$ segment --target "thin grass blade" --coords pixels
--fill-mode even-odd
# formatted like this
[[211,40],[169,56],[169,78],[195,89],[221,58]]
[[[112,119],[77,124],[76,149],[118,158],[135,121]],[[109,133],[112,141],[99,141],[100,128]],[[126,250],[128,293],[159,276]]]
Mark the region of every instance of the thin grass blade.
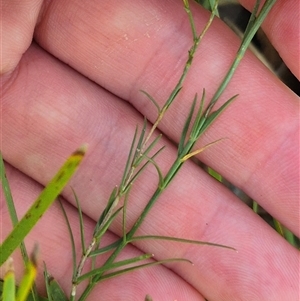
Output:
[[12,231],[0,246],[0,252],[2,256],[0,258],[0,267],[12,253],[21,243],[27,235],[50,206],[61,192],[71,177],[77,169],[84,156],[86,149],[84,146],[73,153],[67,160],[58,172],[41,193],[40,195],[27,212],[21,220],[14,228]]
[[192,157],[193,157],[202,152],[206,149],[219,142],[222,140],[226,139],[224,138],[220,138],[222,139],[219,139],[206,145],[200,149],[194,151],[189,153],[183,157],[181,159],[182,162],[184,162]]
[[186,262],[192,264],[193,264],[190,260],[183,258],[169,258],[171,259],[160,260],[162,261],[157,261],[140,265],[128,268],[118,271],[103,275],[100,279],[97,280],[97,283],[101,281],[102,281],[116,277],[127,273],[132,272],[136,270],[144,268],[173,262]]
[[101,238],[105,233],[111,224],[118,214],[123,208],[123,206],[119,208],[108,218],[108,219],[98,230],[95,234],[94,237],[97,239]]
[[146,131],[147,125],[147,120],[148,119],[144,118],[143,127],[137,144],[134,157],[132,161],[132,165],[135,165],[136,159],[140,157],[140,154],[143,147],[143,144]]
[[79,217],[80,227],[81,245],[83,252],[84,254],[86,249],[85,244],[85,238],[84,225],[83,216],[79,200],[76,193],[75,192],[72,187],[73,194],[76,202]]
[[110,197],[107,204],[100,217],[95,227],[93,236],[95,236],[95,234],[98,230],[99,228],[103,223],[105,219],[106,217],[107,219],[108,214],[112,209],[112,207],[115,202],[117,197],[118,189],[116,186],[111,193]]
[[184,147],[186,139],[187,133],[190,127],[192,117],[194,113],[196,103],[197,99],[197,94],[196,94],[191,106],[189,113],[186,120],[182,131],[180,140],[178,146],[178,155],[181,154],[182,151]]
[[129,240],[130,243],[142,240],[154,239],[155,240],[162,240],[178,242],[183,243],[193,244],[202,245],[206,245],[211,246],[224,248],[234,250],[236,251],[236,249],[232,247],[220,244],[213,243],[200,241],[196,240],[185,239],[181,238],[166,236],[159,236],[151,235],[147,235],[145,236],[138,236],[134,237]]
[[77,279],[79,283],[84,280],[96,275],[103,273],[112,269],[120,268],[121,267],[131,264],[136,263],[140,261],[148,259],[153,257],[153,254],[144,254],[139,256],[124,260],[110,264],[111,265],[101,267],[93,270],[84,274]]
[[157,108],[158,114],[162,111],[161,110],[158,104],[151,95],[146,92],[147,91],[141,90],[139,91],[141,92],[147,96],[155,106]]
[[136,159],[134,163],[134,167],[137,167],[141,162],[149,153],[154,147],[161,138],[162,136],[161,134],[157,136],[147,147],[143,152],[143,155]]
[[238,95],[235,95],[228,100],[217,110],[209,114],[206,119],[205,122],[201,128],[198,133],[198,137],[208,128],[221,113],[235,100]]
[[[6,202],[10,216],[13,226],[14,226],[18,223],[18,219],[11,192],[10,186],[6,176],[4,161],[1,152],[0,153],[0,167],[1,181],[4,194]],[[20,249],[22,257],[24,263],[24,267],[26,264],[29,260],[28,252],[27,251],[24,242],[22,241],[20,245]],[[33,299],[38,300],[38,296],[37,289],[35,283],[32,286],[31,290],[32,296]]]
[[152,164],[154,166],[157,171],[159,179],[158,187],[161,188],[164,186],[164,177],[157,163],[151,158],[147,158],[148,162]]
[[[63,214],[65,220],[67,225],[68,230],[70,237],[71,244],[72,254],[73,278],[76,272],[76,261],[77,263],[76,253],[75,242],[74,237],[70,223],[68,217],[61,200],[59,198],[59,204]],[[83,253],[85,250],[86,249],[83,249]]]
[[97,249],[96,249],[89,254],[88,257],[93,257],[104,254],[115,249],[119,246],[122,241],[122,238],[119,239],[113,243],[101,248]]
[[[131,179],[131,180],[128,184],[126,188],[123,190],[126,192],[128,188],[132,185],[139,176],[147,166],[152,161],[165,147],[163,147],[159,149],[150,159],[151,161],[148,160],[146,162],[134,175]],[[144,155],[143,157],[145,157]]]
[[138,127],[136,127],[133,139],[132,140],[131,146],[130,148],[128,157],[126,162],[124,171],[120,186],[121,187],[123,187],[125,184],[127,180],[128,174],[132,165],[132,161],[134,160],[133,154],[134,152],[134,148],[136,141],[138,131]]
[[197,112],[197,113],[190,135],[190,140],[195,141],[199,138],[198,134],[199,130],[202,126],[205,121],[205,117],[203,115],[203,110],[205,98],[205,89],[203,89],[202,98],[201,96],[200,106]]
[[58,283],[48,272],[45,263],[44,266],[44,276],[46,288],[48,299],[50,301],[68,301],[68,300],[64,292]]

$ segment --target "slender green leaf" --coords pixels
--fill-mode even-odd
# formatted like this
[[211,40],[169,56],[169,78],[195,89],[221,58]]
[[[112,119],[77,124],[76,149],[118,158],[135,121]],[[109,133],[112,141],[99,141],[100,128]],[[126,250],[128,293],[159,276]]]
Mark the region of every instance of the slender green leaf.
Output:
[[126,228],[127,212],[127,208],[128,200],[130,192],[131,185],[130,187],[127,191],[125,195],[123,208],[123,212],[122,227],[122,235],[123,233],[122,238],[123,242],[125,243],[127,238],[126,237]]
[[12,196],[10,186],[6,176],[5,167],[1,151],[0,154],[0,169],[1,181],[4,194],[8,209],[13,226],[14,226],[18,223],[18,219]]
[[110,197],[107,204],[100,217],[95,227],[93,237],[95,237],[95,234],[104,222],[104,221],[107,217],[109,213],[110,212],[111,212],[113,208],[112,207],[115,202],[117,198],[118,189],[116,186],[111,193]]
[[164,185],[164,178],[162,173],[159,167],[155,161],[151,158],[147,158],[148,162],[152,163],[152,164],[155,168],[157,171],[159,179],[158,187],[162,188]]
[[[76,261],[77,263],[76,254],[76,250],[74,237],[70,223],[68,217],[61,200],[59,198],[59,204],[63,214],[65,220],[67,225],[68,230],[70,237],[71,246],[72,252],[72,254],[73,278],[76,272]],[[83,249],[83,253],[85,250],[86,249]]]
[[260,0],[256,0],[254,6],[253,10],[251,11],[251,15],[248,22],[247,26],[244,33],[244,36],[248,36],[249,32],[251,29],[255,24],[257,14],[260,4],[261,1]]
[[[162,110],[164,113],[167,110],[178,94],[181,91],[182,87],[182,82],[179,82],[177,86],[175,88],[171,94],[169,98],[165,104]],[[186,74],[181,78],[184,79],[186,75]]]
[[203,125],[199,131],[198,136],[199,137],[214,121],[235,99],[238,95],[235,95],[228,100],[217,110],[213,112],[209,115],[207,117],[204,124]]
[[178,146],[178,155],[182,153],[185,144],[187,133],[190,127],[192,117],[194,113],[195,107],[197,100],[197,94],[196,94],[192,103],[189,113],[187,117],[182,131],[180,140]]
[[203,115],[203,110],[205,98],[205,89],[203,89],[203,91],[200,103],[199,109],[198,109],[196,117],[190,134],[190,138],[192,141],[196,141],[199,137],[198,133],[200,128],[201,128],[206,119]]
[[85,245],[85,241],[84,224],[82,211],[79,200],[76,193],[75,192],[72,187],[73,194],[76,202],[79,217],[80,227],[81,245],[83,251],[84,253],[86,249]]
[[[5,198],[8,209],[13,226],[16,226],[18,222],[18,219],[11,192],[10,186],[6,176],[5,167],[3,159],[1,152],[0,153],[0,168],[1,180]],[[29,259],[28,253],[27,251],[24,243],[23,240],[20,244],[20,249],[23,261],[25,267]],[[35,283],[32,286],[31,291],[32,297],[34,300],[38,300],[38,296],[37,289]]]
[[97,231],[94,236],[97,240],[104,235],[107,230],[120,211],[123,209],[123,205],[122,207],[118,208],[108,219]]
[[144,254],[139,256],[124,260],[113,263],[108,266],[104,266],[93,270],[84,274],[77,279],[78,283],[79,283],[84,280],[91,277],[107,271],[125,266],[131,264],[136,263],[140,261],[148,259],[154,256],[152,255],[154,254]]
[[142,130],[137,144],[134,157],[132,161],[132,166],[136,164],[136,159],[139,158],[142,151],[144,138],[145,136],[147,125],[147,120],[148,119],[144,118],[144,121]]
[[14,228],[5,240],[0,247],[0,252],[2,256],[0,258],[0,267],[12,253],[19,245],[49,207],[54,201],[63,189],[69,180],[76,170],[83,158],[85,153],[85,147],[80,148],[72,154],[54,177],[44,189],[40,195],[27,212],[21,220]]
[[129,241],[130,243],[142,240],[150,240],[148,239],[161,240],[171,241],[191,244],[204,245],[219,247],[234,250],[236,251],[236,249],[232,247],[220,244],[213,243],[200,241],[196,240],[185,239],[181,238],[166,236],[146,235],[144,236],[140,236],[132,237]]
[[126,162],[124,171],[120,186],[121,188],[124,187],[127,180],[128,174],[132,165],[132,161],[134,160],[134,148],[137,136],[138,131],[138,127],[136,127],[133,139],[132,140],[131,146],[130,148],[128,157]]
[[139,91],[141,92],[147,96],[155,106],[157,108],[158,114],[162,111],[161,110],[158,104],[151,95],[146,92],[147,91],[141,90]]
[[[163,147],[159,149],[150,159],[151,160],[147,160],[146,163],[141,167],[140,168],[132,177],[125,190],[126,191],[135,181],[144,170],[149,163],[153,162],[153,159],[165,148]],[[146,159],[149,157],[145,157],[143,154],[143,158],[144,156]]]
[[107,274],[103,275],[101,278],[97,279],[97,283],[102,281],[116,277],[127,273],[132,272],[136,270],[144,268],[173,262],[186,262],[192,264],[192,263],[190,260],[182,258],[171,258],[167,259],[144,264],[128,268],[117,271]]
[[48,298],[49,301],[68,301],[68,300],[64,292],[58,283],[48,272],[46,268],[46,266],[44,263],[44,276],[46,287],[47,294]]
[[[237,68],[245,54],[245,53],[249,46],[254,36],[266,17],[269,12],[277,0],[266,0],[259,14],[255,20],[252,25],[247,28],[247,32],[244,35],[243,39],[232,64],[218,88],[212,98],[208,108],[206,111],[206,118],[210,112],[226,88],[228,84],[233,76]],[[252,19],[250,21],[252,24]],[[261,0],[256,0],[259,1]]]
[[201,148],[191,152],[181,158],[181,161],[184,162],[189,159],[204,151],[204,150],[221,141],[222,140],[224,140],[224,138],[222,138],[220,139],[215,141],[208,144]]
[[161,134],[157,136],[149,145],[143,152],[143,156],[142,154],[139,158],[136,159],[138,160],[135,160],[134,165],[136,168],[149,153],[154,147],[161,138],[162,136]]
[[93,257],[104,254],[115,249],[119,246],[122,241],[122,238],[119,239],[113,243],[110,244],[104,247],[102,247],[98,249],[96,249],[89,254],[88,257]]

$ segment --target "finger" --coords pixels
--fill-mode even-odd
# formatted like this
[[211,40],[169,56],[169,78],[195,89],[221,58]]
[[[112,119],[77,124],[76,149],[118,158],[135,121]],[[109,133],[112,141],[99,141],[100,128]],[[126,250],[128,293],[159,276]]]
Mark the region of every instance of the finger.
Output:
[[[290,0],[286,1],[277,1],[262,26],[268,37],[271,43],[276,49],[285,63],[292,72],[298,79],[300,78],[299,63],[299,41],[300,37],[299,28],[299,1],[295,0]],[[253,6],[255,1],[249,0],[242,0],[241,2],[249,11]]]
[[[180,277],[170,270],[163,266],[155,266],[157,267],[143,269],[106,281],[102,284],[97,285],[88,300],[99,300],[99,294],[105,300],[144,300],[146,294],[150,294],[154,299],[158,300],[161,298],[173,300],[205,300],[201,295]],[[32,250],[37,242],[39,246],[38,274],[37,283],[40,295],[45,295],[45,288],[43,276],[43,267],[42,262],[45,262],[49,273],[58,281],[67,295],[70,293],[72,282],[72,253],[68,229],[59,204],[56,201],[44,215],[36,226],[26,238],[26,246],[28,251]],[[19,217],[23,216],[34,200],[41,191],[42,186],[9,165],[6,165],[7,174],[13,195],[14,201]],[[74,207],[64,201],[63,204],[71,226],[75,241],[77,257],[78,259],[82,257],[78,219],[78,212]],[[2,217],[2,223],[8,227],[4,227],[1,239],[7,236],[11,229],[9,216],[5,208],[4,199],[1,197]],[[90,243],[92,238],[91,234],[96,223],[84,215],[84,228],[86,236],[86,244]],[[144,254],[133,246],[128,246],[124,252],[119,256],[117,260],[122,260]],[[19,252],[15,252],[14,257],[14,261],[18,278],[21,278],[22,268],[22,264]],[[118,237],[111,233],[107,233],[101,242],[102,246],[107,245],[115,241]],[[101,256],[97,263],[97,267],[103,265],[107,258],[106,254]],[[79,285],[77,292],[77,297],[82,294],[84,286]],[[83,273],[87,272],[86,268]]]
[[29,46],[32,40],[34,30],[41,6],[43,1],[41,0],[26,0],[21,2],[17,0],[1,1],[1,23],[2,27],[1,32],[1,61],[0,74],[2,75],[15,69],[23,54]]
[[[111,191],[122,177],[122,171],[136,123],[142,123],[142,117],[130,106],[81,76],[72,69],[61,64],[33,45],[23,58],[18,74],[18,78],[5,96],[4,105],[3,151],[5,158],[38,180],[45,184],[55,172],[66,156],[76,147],[84,142],[89,142],[89,153],[71,184],[83,202],[82,206],[85,213],[97,221]],[[298,253],[245,206],[240,203],[225,188],[218,184],[188,161],[185,167],[168,191],[164,193],[140,228],[139,234],[160,234],[214,242],[228,245],[237,248],[239,253],[226,250],[186,245],[175,245],[168,242],[146,242],[137,244],[144,250],[156,254],[159,259],[177,256],[187,257],[193,261],[196,268],[177,265],[170,267],[210,300],[242,298],[246,292],[263,300],[268,300],[268,296],[289,296],[292,300],[297,293],[296,286]],[[144,173],[131,192],[128,210],[127,227],[132,226],[157,184],[156,172],[150,169]],[[167,146],[165,153],[157,159],[164,174],[176,154],[176,150],[165,138],[161,143]],[[111,228],[116,234],[121,234],[120,220]],[[66,190],[64,196],[73,202],[70,190]],[[26,77],[28,84],[25,90],[21,90]],[[39,74],[42,70],[47,70],[46,77]],[[266,286],[266,282],[272,275],[273,280]],[[256,261],[249,261],[249,253]],[[245,235],[245,233],[255,233],[255,235]],[[215,284],[219,289],[215,290]]]
[[[127,100],[153,123],[157,113],[151,102],[139,92],[140,89],[147,90],[161,106],[174,86],[182,71],[188,48],[191,43],[191,32],[185,12],[179,2],[165,3],[163,7],[160,1],[140,5],[126,1],[120,4],[90,5],[82,8],[82,2],[62,3],[44,8],[45,22],[41,21],[36,32],[36,40],[47,50],[107,89]],[[225,149],[223,145],[216,145],[199,156],[203,162],[212,167],[258,202],[273,216],[299,236],[299,217],[297,209],[299,202],[299,175],[297,165],[298,145],[293,142],[298,140],[298,99],[249,53],[222,98],[226,99],[238,93],[240,98],[216,122],[201,141],[201,146],[225,136],[230,139],[230,146]],[[216,21],[203,42],[183,90],[159,128],[173,140],[178,142],[185,117],[188,115],[190,99],[204,87],[209,99],[221,81],[234,56],[239,43],[237,39],[220,21]],[[208,13],[194,7],[193,11],[197,22],[197,28],[202,28],[208,18]],[[69,20],[74,22],[73,27]]]

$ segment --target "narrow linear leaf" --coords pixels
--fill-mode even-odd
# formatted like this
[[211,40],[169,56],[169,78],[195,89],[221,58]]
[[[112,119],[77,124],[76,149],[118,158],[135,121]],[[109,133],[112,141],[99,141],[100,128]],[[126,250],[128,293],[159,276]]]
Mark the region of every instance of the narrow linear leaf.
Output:
[[2,155],[1,151],[0,153],[0,169],[1,181],[4,194],[8,209],[13,226],[15,226],[18,222],[18,220],[14,204],[13,200],[9,183],[6,176],[4,161]]
[[194,156],[202,152],[209,147],[221,141],[222,140],[226,139],[224,138],[220,138],[222,139],[219,139],[206,145],[200,149],[194,151],[186,155],[182,158],[181,159],[182,162],[184,162]]
[[238,95],[235,95],[228,100],[217,110],[208,115],[205,122],[201,128],[201,129],[198,134],[198,137],[208,128],[221,113],[235,100]]
[[158,114],[162,111],[161,110],[158,104],[151,95],[146,92],[147,91],[141,90],[140,91],[140,92],[146,95],[151,101],[155,106],[157,108]]
[[180,155],[181,154],[185,144],[187,133],[190,127],[192,117],[194,113],[196,103],[197,99],[197,94],[196,94],[191,106],[189,113],[184,125],[181,136],[178,146],[178,155]]
[[157,136],[143,152],[142,156],[139,157],[141,158],[136,158],[138,159],[134,162],[134,166],[137,167],[141,162],[149,153],[154,147],[161,138],[162,136],[161,134]]
[[122,241],[122,238],[119,239],[113,243],[101,248],[95,250],[89,253],[88,257],[93,257],[104,254],[115,249],[119,246]]
[[128,202],[130,191],[132,186],[130,186],[130,187],[127,191],[125,195],[123,209],[123,213],[122,228],[122,232],[123,234],[121,238],[124,244],[126,244],[127,236],[126,226],[127,220],[127,208]]
[[[1,152],[0,153],[0,168],[1,180],[5,198],[8,209],[13,226],[14,226],[18,223],[18,219],[11,192],[10,186],[6,176],[4,161]],[[24,242],[22,241],[20,245],[20,249],[23,261],[25,266],[29,259],[28,253],[25,246]],[[37,289],[35,284],[33,284],[31,291],[33,300],[38,300],[38,296]]]
[[71,244],[72,254],[73,277],[74,277],[76,270],[76,263],[77,261],[76,256],[76,252],[74,236],[72,230],[67,214],[62,203],[60,199],[59,200],[59,204],[63,214],[65,220],[67,225],[68,230],[70,237]]
[[236,249],[232,247],[220,244],[213,243],[200,241],[196,240],[185,239],[181,238],[166,236],[159,236],[151,235],[148,235],[144,236],[138,236],[134,237],[129,240],[130,243],[135,242],[141,240],[155,239],[158,240],[175,241],[176,242],[194,244],[201,245],[205,245],[219,247],[229,249],[236,251]]
[[155,255],[151,254],[144,254],[139,256],[124,260],[113,263],[107,266],[104,266],[93,270],[84,274],[77,279],[78,283],[86,279],[99,274],[103,273],[112,269],[114,269],[122,267],[126,265],[132,264],[144,260],[151,258]]
[[122,178],[120,186],[122,188],[125,184],[127,180],[128,174],[132,165],[132,163],[134,159],[134,148],[137,137],[138,129],[138,127],[136,127],[134,135],[130,148],[128,157],[126,162],[125,167]]
[[72,154],[54,177],[44,189],[36,200],[24,216],[0,246],[0,252],[2,256],[0,258],[0,267],[12,253],[20,244],[45,212],[50,206],[61,192],[71,177],[75,172],[83,158],[86,151],[86,147],[81,147]]
[[248,22],[247,26],[244,33],[244,36],[246,36],[250,33],[249,32],[254,25],[256,20],[256,17],[260,4],[261,1],[260,0],[256,0],[254,6],[253,11],[252,9],[251,15]]
[[147,119],[144,117],[143,127],[137,144],[133,160],[132,161],[132,165],[135,165],[136,159],[140,156],[143,146],[144,139],[146,131],[147,125]]
[[112,211],[112,207],[115,202],[117,197],[118,189],[116,186],[111,193],[111,194],[109,198],[108,202],[99,219],[94,229],[94,233],[93,236],[95,236],[95,234],[99,229],[104,222],[104,221],[107,217],[109,212]]
[[192,141],[196,141],[199,137],[198,133],[200,128],[201,128],[206,118],[201,114],[203,114],[203,110],[205,98],[205,89],[203,89],[202,98],[201,96],[200,106],[197,113],[193,126],[191,131],[190,138]]
[[185,77],[186,73],[185,75],[183,75],[175,88],[171,94],[169,98],[165,104],[162,110],[163,111],[165,112],[169,107],[172,103],[181,90],[182,88],[182,82]]
[[[128,184],[128,185],[124,191],[126,192],[128,188],[132,185],[139,176],[145,169],[147,165],[153,161],[153,159],[166,147],[162,147],[150,158],[151,160],[152,161],[148,160],[147,160],[145,164],[141,167],[140,168],[134,175],[131,180]],[[146,158],[148,158],[144,156],[144,155],[142,156]]]
[[64,292],[56,280],[48,273],[45,263],[44,264],[44,276],[46,288],[48,299],[50,301],[68,301],[68,300]]
[[164,178],[162,173],[159,167],[155,161],[151,158],[147,158],[148,162],[152,163],[152,164],[155,168],[157,171],[159,179],[158,187],[162,188],[164,185]]
[[150,267],[167,263],[174,262],[186,262],[192,264],[193,264],[190,260],[183,258],[169,258],[171,259],[160,260],[162,261],[157,261],[140,265],[128,268],[118,271],[114,272],[104,275],[99,279],[98,278],[97,283],[101,281],[102,281],[116,277],[142,268]]
[[84,254],[86,249],[85,244],[85,238],[84,227],[83,216],[79,200],[76,193],[75,192],[72,187],[73,194],[76,202],[79,217],[80,227],[81,245],[83,252]]
[[108,219],[98,230],[95,234],[94,236],[97,240],[104,235],[107,230],[108,229],[110,225],[119,213],[123,208],[123,206],[119,208],[108,218]]

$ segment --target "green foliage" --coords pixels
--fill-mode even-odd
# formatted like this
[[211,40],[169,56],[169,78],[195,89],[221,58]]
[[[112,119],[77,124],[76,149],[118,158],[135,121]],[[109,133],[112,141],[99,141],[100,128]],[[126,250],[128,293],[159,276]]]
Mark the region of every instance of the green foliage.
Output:
[[[276,0],[267,0],[258,14],[259,1],[257,1],[240,47],[230,69],[206,108],[203,107],[206,97],[204,90],[199,104],[196,93],[182,131],[178,146],[177,157],[164,176],[155,160],[158,155],[162,152],[163,148],[155,149],[161,136],[152,137],[158,125],[182,88],[184,81],[193,61],[195,52],[217,13],[217,1],[209,0],[206,7],[212,11],[211,17],[202,31],[198,36],[191,10],[187,0],[182,0],[190,23],[194,42],[188,52],[188,56],[180,78],[162,107],[160,107],[153,97],[146,92],[142,91],[156,107],[158,114],[155,122],[146,136],[147,119],[145,119],[141,132],[136,128],[120,184],[113,188],[106,205],[94,228],[92,240],[87,245],[84,230],[84,222],[79,200],[74,190],[73,191],[78,210],[78,216],[80,224],[81,244],[81,255],[79,260],[76,256],[75,242],[70,222],[62,204],[61,207],[70,235],[73,265],[72,287],[68,298],[56,280],[49,274],[45,264],[44,273],[47,299],[38,297],[34,288],[27,300],[72,301],[76,299],[80,301],[86,300],[88,296],[97,283],[139,269],[169,262],[180,261],[191,263],[187,258],[169,258],[158,261],[149,261],[154,256],[148,253],[135,257],[118,261],[117,257],[128,244],[142,240],[161,240],[200,245],[206,245],[234,250],[232,247],[211,243],[175,237],[149,235],[141,236],[134,236],[162,192],[166,190],[185,162],[192,157],[218,141],[213,142],[200,149],[194,150],[194,146],[200,137],[228,106],[232,103],[236,96],[232,97],[216,110],[213,110],[214,106],[227,86],[242,58],[253,36]],[[5,171],[2,156],[0,161],[2,186],[10,213],[14,228],[0,247],[0,265],[4,262],[19,245],[21,246],[24,260],[27,265],[33,262],[28,259],[25,247],[21,244],[25,237],[36,224],[42,215],[58,196],[76,170],[85,153],[85,149],[81,148],[72,154],[57,174],[48,184],[20,222],[18,222]],[[132,227],[128,231],[126,226],[127,210],[127,205],[130,198],[130,191],[136,180],[149,165],[155,166],[158,177],[158,186]],[[117,216],[122,214],[122,237],[109,245],[102,246],[101,239]],[[9,270],[1,289],[4,301],[24,300],[26,299],[15,299],[14,273]],[[112,253],[101,267],[96,266],[96,257],[110,251]],[[82,294],[77,297],[77,288],[84,280],[88,280]],[[82,273],[88,259],[93,260],[89,271]],[[32,286],[32,281],[28,281],[26,273],[24,277],[26,290]],[[218,179],[223,178],[211,169],[211,174]],[[148,294],[144,300],[152,300]],[[122,199],[124,205],[118,206]]]

